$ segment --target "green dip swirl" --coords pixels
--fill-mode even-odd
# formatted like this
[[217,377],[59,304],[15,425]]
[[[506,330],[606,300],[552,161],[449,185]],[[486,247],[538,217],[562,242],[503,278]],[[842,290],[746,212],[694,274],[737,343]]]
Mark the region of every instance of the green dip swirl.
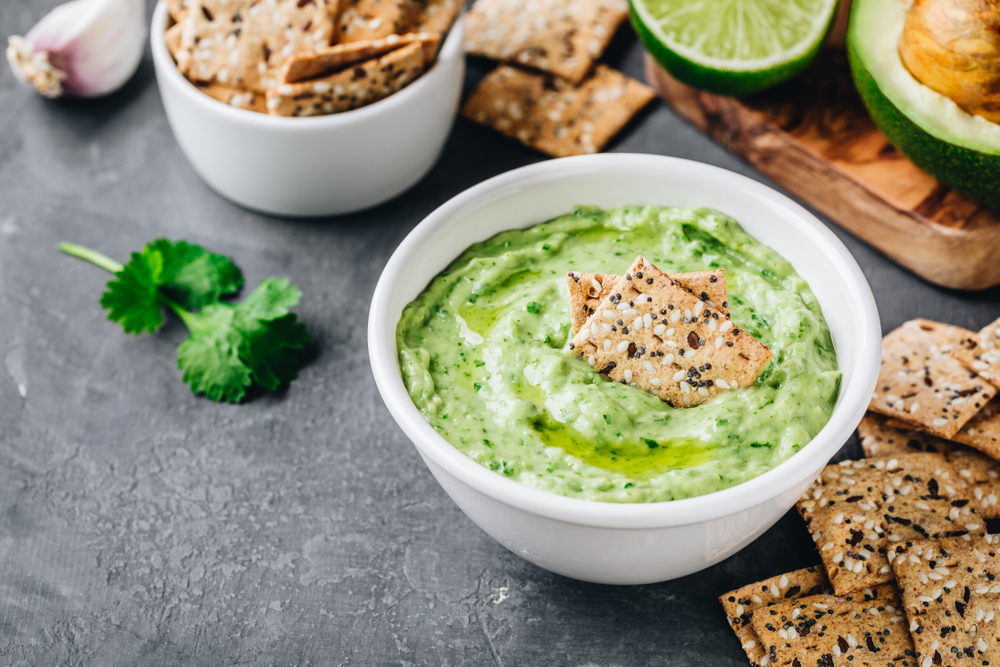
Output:
[[[608,211],[582,206],[565,215],[527,229],[505,232],[470,247],[405,308],[396,331],[400,366],[409,395],[431,425],[456,448],[481,465],[528,486],[571,497],[608,502],[658,502],[703,495],[741,483],[770,470],[808,444],[830,418],[841,382],[830,332],[812,290],[783,257],[750,237],[733,218],[709,209],[626,206]],[[641,389],[611,382],[564,349],[571,335],[566,274],[570,271],[621,274],[640,253],[667,274],[724,268],[733,323],[770,347],[775,358],[752,387],[726,392],[696,408],[674,409]]]

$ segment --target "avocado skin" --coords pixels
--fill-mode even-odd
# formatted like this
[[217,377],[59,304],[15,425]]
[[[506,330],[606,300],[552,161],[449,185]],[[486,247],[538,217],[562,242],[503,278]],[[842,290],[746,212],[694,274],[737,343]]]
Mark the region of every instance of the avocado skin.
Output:
[[[635,31],[645,49],[672,77],[693,88],[719,95],[739,97],[749,95],[789,80],[802,71],[817,55],[822,45],[822,40],[798,59],[770,69],[736,73],[706,68],[685,60],[663,45],[641,21],[636,11],[632,0],[629,0],[629,15]],[[836,11],[831,14],[826,34],[829,34]]]
[[981,152],[953,144],[932,136],[913,122],[885,96],[857,53],[849,36],[847,45],[848,57],[854,82],[868,112],[879,129],[899,151],[918,167],[945,185],[981,203],[1000,210],[1000,155]]

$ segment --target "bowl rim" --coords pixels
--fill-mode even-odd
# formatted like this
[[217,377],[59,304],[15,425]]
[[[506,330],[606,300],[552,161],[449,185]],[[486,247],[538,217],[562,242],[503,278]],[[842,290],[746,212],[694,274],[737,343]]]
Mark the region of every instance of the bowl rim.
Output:
[[[549,160],[508,171],[480,183],[451,198],[424,218],[401,242],[385,266],[372,297],[368,333],[369,357],[376,385],[393,418],[422,455],[460,481],[499,502],[530,513],[571,524],[614,529],[662,528],[688,525],[728,516],[768,502],[817,474],[848,439],[866,411],[877,382],[881,351],[881,324],[871,288],[857,262],[837,236],[805,208],[779,192],[751,178],[715,166],[679,158],[655,155],[622,153],[582,156]],[[849,293],[859,316],[857,330],[858,349],[854,365],[848,370],[839,363],[840,370],[853,376],[846,391],[842,384],[840,398],[827,424],[805,448],[769,471],[737,485],[698,497],[653,503],[614,503],[572,498],[532,488],[488,470],[465,455],[434,430],[413,403],[404,386],[398,364],[395,333],[398,318],[389,320],[394,294],[412,264],[409,258],[467,214],[523,188],[584,173],[625,167],[634,168],[644,165],[705,172],[721,187],[738,187],[754,196],[786,208],[817,250],[830,256],[838,270],[834,275]]]
[[272,116],[228,105],[202,92],[179,71],[166,46],[165,31],[168,10],[166,0],[158,0],[153,12],[150,31],[151,49],[159,86],[171,85],[187,99],[210,113],[220,114],[229,120],[264,129],[286,131],[307,131],[346,126],[383,113],[391,113],[405,105],[433,84],[431,79],[445,76],[444,68],[438,66],[440,60],[451,60],[464,57],[462,46],[464,30],[464,12],[458,16],[445,38],[432,67],[404,88],[378,101],[352,110],[319,116],[301,117]]

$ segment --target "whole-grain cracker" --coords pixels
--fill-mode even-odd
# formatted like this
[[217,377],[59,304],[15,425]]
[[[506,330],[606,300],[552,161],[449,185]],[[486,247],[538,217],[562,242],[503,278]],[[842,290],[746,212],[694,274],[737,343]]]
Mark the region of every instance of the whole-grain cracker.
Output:
[[[609,274],[598,274],[575,272],[568,272],[567,279],[572,327],[572,332],[576,334],[604,298],[608,296],[613,285],[620,276]],[[724,270],[719,270],[674,274],[669,274],[670,278],[683,288],[719,312],[728,316],[729,312]]]
[[202,84],[194,84],[202,92],[217,100],[234,107],[260,113],[267,113],[264,94],[240,88],[232,87],[214,83]]
[[830,588],[829,583],[821,567],[809,567],[747,585],[720,596],[719,600],[725,611],[729,624],[737,636],[752,665],[760,665],[766,654],[751,624],[751,619],[755,610],[800,598],[829,592]]
[[986,404],[953,436],[953,440],[970,446],[986,454],[996,460],[1000,460],[1000,396]]
[[[859,435],[866,457],[884,457],[921,451],[942,453],[957,472],[979,514],[985,519],[1000,518],[1000,462],[973,448],[915,430],[911,427],[874,413],[867,413],[858,428]],[[967,430],[978,415],[965,426]]]
[[418,8],[413,14],[409,28],[413,32],[432,32],[445,33],[449,31],[462,9],[463,3],[458,0],[425,0],[421,2],[417,0]]
[[682,288],[640,255],[572,340],[569,347],[609,379],[649,391],[674,407],[693,407],[709,400],[720,393],[752,384],[771,359],[770,350],[727,318]]
[[866,458],[884,457],[919,452],[942,453],[947,454],[957,447],[950,441],[915,429],[910,425],[903,427],[886,416],[871,412],[867,412],[858,427],[858,433]]
[[891,581],[893,577],[886,553],[892,545],[905,540],[957,536],[980,529],[982,524],[954,467],[941,454],[915,453],[893,457],[848,461],[826,467],[816,482],[797,503],[797,508],[812,535],[834,590],[840,594]]
[[309,116],[329,114],[357,108],[387,97],[420,76],[425,67],[424,52],[421,42],[413,42],[380,57],[356,64],[334,74],[306,82],[283,84],[267,92],[267,108],[270,115],[293,116]]
[[170,18],[177,22],[180,22],[187,9],[188,5],[191,0],[166,0],[167,7]]
[[973,334],[963,339],[954,349],[953,355],[967,367],[995,386],[1000,387],[1000,318],[985,327],[977,334]]
[[181,47],[181,43],[183,28],[182,23],[176,23],[165,31],[164,36],[166,47],[176,63]]
[[332,37],[337,4],[336,0],[203,0],[189,0],[191,6],[184,20],[180,50],[177,55],[178,68],[191,80],[241,86],[260,93],[277,84],[280,71],[289,57],[329,46]]
[[954,346],[972,333],[964,329],[926,320],[918,319],[907,322],[883,338],[882,357],[877,388],[869,407],[873,411],[919,425],[924,431],[950,440],[962,427],[996,392],[996,388],[969,371],[951,355]]
[[576,84],[502,65],[486,75],[464,106],[462,112],[466,118],[494,129],[529,146],[554,157],[594,153],[602,149],[613,136],[622,129],[635,114],[655,97],[651,88],[603,65],[598,65],[590,75]]
[[1000,544],[1000,536],[980,533],[962,538],[918,541],[896,547],[892,564],[902,598],[920,667],[986,665],[1000,665],[1000,561],[996,552]]
[[580,81],[603,52],[614,33],[627,14],[629,5],[623,0],[477,0],[466,17],[465,49],[468,53],[517,64],[557,75],[573,82]]
[[293,56],[285,65],[281,74],[281,83],[296,83],[324,77],[342,70],[351,65],[382,56],[389,52],[416,41],[423,46],[425,62],[432,61],[437,51],[441,36],[437,33],[409,33],[404,35],[390,35],[382,39],[361,41],[338,44],[312,52]]
[[366,41],[384,38],[391,34],[400,34],[410,32],[410,28],[419,6],[417,0],[342,0],[340,12],[336,22],[336,32],[334,40],[337,43],[346,43],[358,41]]
[[824,667],[846,666],[857,667],[913,667],[913,644],[902,609],[898,592],[893,584],[884,584],[843,596],[818,595],[787,602],[757,611],[750,620],[767,652],[761,666]]

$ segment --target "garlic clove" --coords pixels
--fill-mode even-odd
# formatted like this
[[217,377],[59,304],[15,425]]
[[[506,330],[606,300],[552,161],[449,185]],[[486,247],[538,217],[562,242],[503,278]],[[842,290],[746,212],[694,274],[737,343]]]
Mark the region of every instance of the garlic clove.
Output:
[[47,97],[53,98],[62,95],[93,97],[104,95],[117,90],[133,75],[141,60],[146,36],[143,0],[74,0],[57,7],[39,21],[24,37],[10,36],[6,55],[15,74]]

